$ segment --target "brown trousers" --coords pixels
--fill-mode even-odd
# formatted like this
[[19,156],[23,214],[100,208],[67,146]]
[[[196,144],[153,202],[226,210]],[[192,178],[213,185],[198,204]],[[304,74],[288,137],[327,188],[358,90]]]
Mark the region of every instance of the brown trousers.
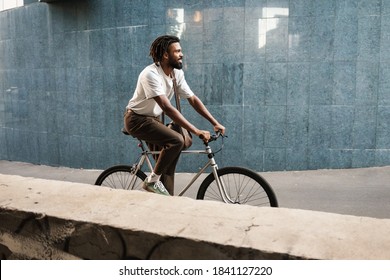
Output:
[[157,174],[161,174],[161,181],[172,196],[174,193],[174,179],[176,166],[181,152],[183,148],[184,142],[182,135],[165,126],[158,118],[141,115],[135,113],[129,110],[125,113],[124,120],[124,125],[127,132],[134,137],[144,141],[148,144],[150,150],[154,151],[161,150],[160,156],[156,157],[155,156],[156,164],[153,171]]

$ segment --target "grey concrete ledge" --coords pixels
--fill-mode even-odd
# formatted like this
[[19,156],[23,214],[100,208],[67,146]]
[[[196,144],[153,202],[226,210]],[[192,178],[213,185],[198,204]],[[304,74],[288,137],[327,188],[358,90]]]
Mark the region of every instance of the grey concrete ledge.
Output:
[[390,220],[333,214],[320,212],[279,208],[260,208],[241,205],[228,205],[216,202],[200,201],[181,197],[166,197],[143,192],[115,190],[90,185],[0,174],[0,258],[56,259],[390,259]]

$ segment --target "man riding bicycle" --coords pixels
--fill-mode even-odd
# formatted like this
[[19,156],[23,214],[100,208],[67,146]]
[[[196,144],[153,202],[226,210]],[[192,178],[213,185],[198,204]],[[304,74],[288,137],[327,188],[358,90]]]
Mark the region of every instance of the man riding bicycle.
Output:
[[224,135],[225,127],[218,122],[208,110],[203,103],[192,91],[186,82],[182,68],[182,63],[183,55],[179,38],[168,35],[157,37],[150,47],[150,55],[153,59],[154,63],[146,67],[139,75],[135,91],[127,106],[124,121],[124,125],[127,132],[138,139],[146,141],[153,150],[161,150],[153,171],[146,179],[143,188],[148,191],[166,195],[173,195],[174,191],[174,176],[176,165],[184,144],[183,136],[179,133],[169,128],[161,122],[160,117],[163,113],[173,121],[193,134],[198,136],[206,141],[210,139],[210,132],[207,130],[200,130],[192,124],[171,104],[170,99],[174,96],[173,83],[173,79],[176,79],[177,91],[181,98],[187,99],[189,103],[198,113],[212,124],[214,131],[221,131]]

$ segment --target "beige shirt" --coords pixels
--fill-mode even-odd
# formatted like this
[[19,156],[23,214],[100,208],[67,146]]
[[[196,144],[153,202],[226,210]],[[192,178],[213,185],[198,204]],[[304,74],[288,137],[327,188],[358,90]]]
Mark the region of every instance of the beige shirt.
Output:
[[[151,64],[144,69],[140,74],[138,79],[136,88],[133,96],[130,100],[126,108],[131,110],[140,115],[152,116],[156,117],[162,114],[162,110],[153,97],[164,95],[166,95],[170,101],[174,94],[173,86],[173,82],[172,78],[166,75],[161,67],[155,64]],[[194,95],[187,83],[184,76],[184,72],[182,70],[174,69],[177,83],[177,90],[181,98],[188,98]]]

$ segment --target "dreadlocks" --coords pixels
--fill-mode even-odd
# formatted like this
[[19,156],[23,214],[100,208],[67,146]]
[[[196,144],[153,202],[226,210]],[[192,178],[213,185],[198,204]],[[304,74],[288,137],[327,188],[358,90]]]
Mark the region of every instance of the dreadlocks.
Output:
[[181,41],[178,37],[169,35],[164,35],[155,39],[150,48],[150,55],[152,58],[155,64],[158,64],[162,59],[164,53],[168,51],[169,46],[173,43],[177,43]]

